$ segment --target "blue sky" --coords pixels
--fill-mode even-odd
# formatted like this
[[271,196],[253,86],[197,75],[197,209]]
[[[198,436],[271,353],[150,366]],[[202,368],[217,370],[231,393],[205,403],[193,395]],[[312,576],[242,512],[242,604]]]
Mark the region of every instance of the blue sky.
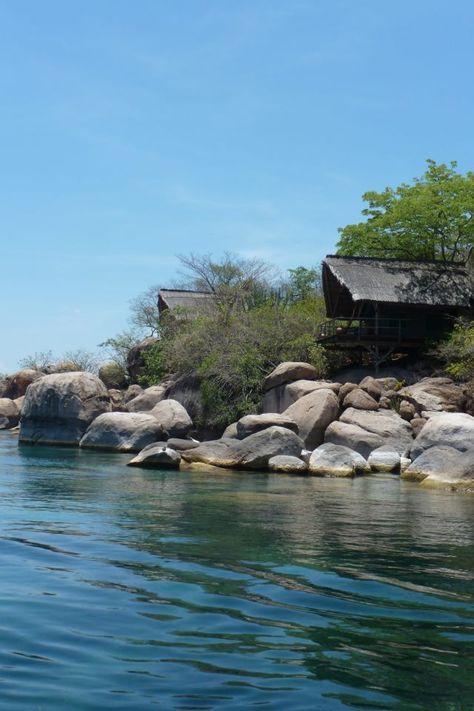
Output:
[[425,159],[458,160],[461,171],[474,169],[473,112],[474,5],[470,1],[400,0],[393,4],[372,0],[117,0],[0,0],[0,156],[1,324],[0,371],[15,369],[21,356],[50,349],[57,354],[81,347],[89,349],[126,326],[129,300],[152,284],[170,285],[177,274],[177,254],[230,252],[267,259],[283,270],[303,264],[310,267],[335,248],[338,227],[359,219],[362,192],[405,181],[423,172]]

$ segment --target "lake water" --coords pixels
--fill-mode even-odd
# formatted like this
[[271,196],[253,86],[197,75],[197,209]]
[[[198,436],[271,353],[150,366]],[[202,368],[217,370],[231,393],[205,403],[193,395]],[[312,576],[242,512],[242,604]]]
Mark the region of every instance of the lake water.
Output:
[[38,447],[20,447],[11,432],[0,434],[0,708],[10,710],[139,709],[326,709],[464,710],[474,709],[474,495],[426,490],[389,475],[344,480],[247,473],[184,473],[126,468],[127,456]]

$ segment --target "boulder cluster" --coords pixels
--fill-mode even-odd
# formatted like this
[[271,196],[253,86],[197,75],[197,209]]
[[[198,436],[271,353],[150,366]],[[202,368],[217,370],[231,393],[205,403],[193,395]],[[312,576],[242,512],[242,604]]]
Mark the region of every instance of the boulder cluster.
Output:
[[134,453],[130,466],[156,468],[207,469],[214,467],[345,477],[375,472],[400,473],[403,478],[430,483],[474,486],[474,417],[466,413],[466,394],[463,387],[444,377],[425,378],[408,387],[393,377],[379,378],[365,377],[359,383],[319,381],[311,364],[287,362],[280,365],[265,378],[262,413],[247,415],[227,427],[220,438],[201,442],[194,438],[192,383],[169,381],[144,389],[135,384],[124,390],[109,387],[97,376],[83,372],[44,374],[29,369],[16,373],[0,383],[0,428],[14,428],[19,424],[20,442],[77,446],[90,449]]

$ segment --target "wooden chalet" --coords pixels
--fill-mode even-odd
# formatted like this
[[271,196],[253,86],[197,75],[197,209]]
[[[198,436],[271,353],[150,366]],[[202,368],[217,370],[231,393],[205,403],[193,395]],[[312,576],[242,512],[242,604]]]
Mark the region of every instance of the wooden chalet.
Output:
[[474,312],[474,277],[464,264],[436,262],[354,257],[328,256],[323,262],[322,282],[328,320],[319,327],[318,342],[329,348],[366,350],[372,355],[377,366],[395,352],[406,352],[419,348],[426,339],[436,339],[451,329],[456,318],[462,316],[472,316]]
[[213,310],[215,303],[214,293],[188,290],[166,289],[160,289],[158,297],[158,307],[160,316],[166,312],[174,318],[181,319],[193,319],[208,314]]

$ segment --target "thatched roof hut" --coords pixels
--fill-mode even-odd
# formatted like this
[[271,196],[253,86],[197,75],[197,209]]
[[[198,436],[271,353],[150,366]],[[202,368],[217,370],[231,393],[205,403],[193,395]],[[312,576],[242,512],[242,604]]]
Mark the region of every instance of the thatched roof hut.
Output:
[[379,313],[404,315],[411,310],[435,311],[453,315],[461,315],[471,312],[474,304],[474,277],[464,264],[437,262],[425,262],[405,260],[353,257],[327,256],[323,263],[323,285],[327,314],[330,318],[348,318],[379,309]]
[[215,304],[215,297],[213,293],[199,291],[170,289],[160,289],[158,299],[158,306],[160,314],[168,310],[174,317],[179,318],[193,319],[211,312]]
[[453,263],[354,257],[328,256],[323,262],[323,287],[327,315],[331,320],[319,325],[318,341],[329,348],[358,350],[370,353],[377,365],[394,353],[413,351],[421,347],[427,339],[438,339],[451,329],[457,317],[474,315],[474,277],[465,265]]

